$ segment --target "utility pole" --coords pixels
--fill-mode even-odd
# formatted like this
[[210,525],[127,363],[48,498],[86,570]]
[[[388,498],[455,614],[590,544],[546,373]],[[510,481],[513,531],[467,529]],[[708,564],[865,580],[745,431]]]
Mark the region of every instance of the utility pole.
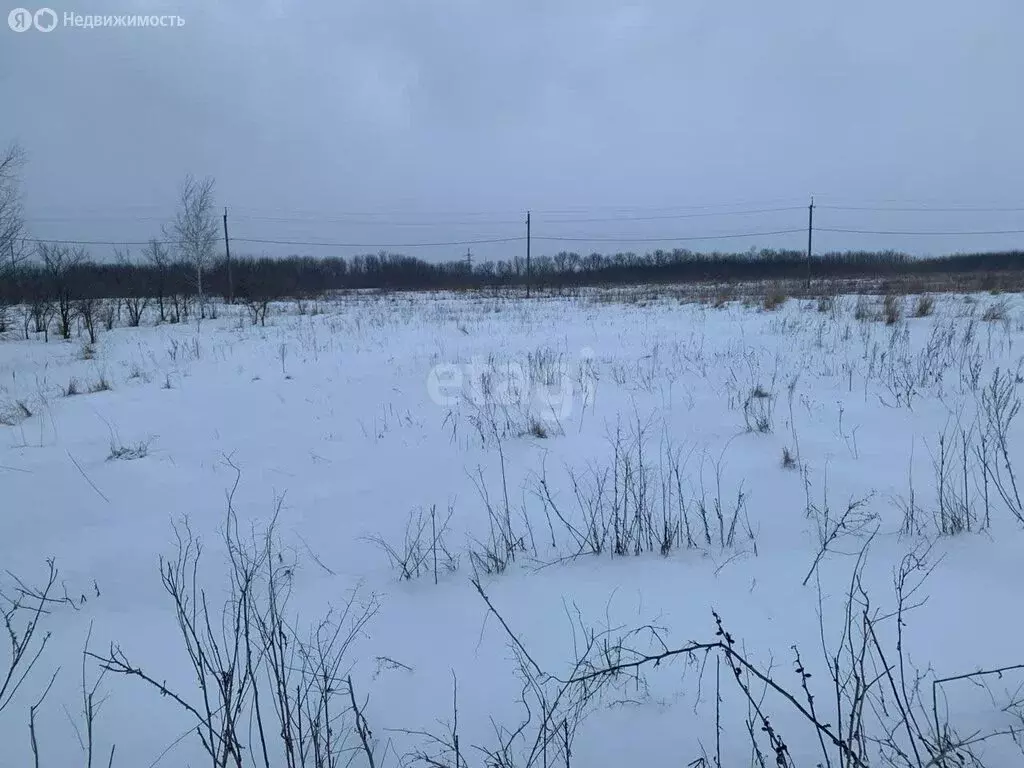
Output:
[[814,199],[812,195],[809,207],[808,232],[807,261],[807,268],[806,287],[810,290],[811,282],[811,267],[813,236],[813,223]]
[[528,210],[526,220],[526,297],[530,299],[531,293],[531,215]]
[[234,304],[232,267],[231,263],[229,239],[228,226],[228,208],[224,207],[223,221],[225,245],[228,294],[228,304]]

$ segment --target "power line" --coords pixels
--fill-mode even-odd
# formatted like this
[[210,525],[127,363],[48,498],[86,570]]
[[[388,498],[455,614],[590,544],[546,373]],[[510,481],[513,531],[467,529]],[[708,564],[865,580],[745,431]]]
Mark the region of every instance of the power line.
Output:
[[233,237],[232,241],[245,243],[299,246],[314,246],[354,248],[409,248],[455,246],[464,246],[480,244],[513,243],[525,240],[525,236],[513,236],[515,237],[486,238],[440,242],[373,243],[354,243],[310,241],[275,240]]
[[659,237],[616,237],[612,238],[598,237],[571,237],[549,236],[534,236],[535,240],[572,242],[617,243],[666,242],[679,241],[712,240],[734,239],[752,237],[763,237],[804,232],[804,228],[769,231],[719,234],[695,236],[691,235]]
[[786,206],[782,207],[753,209],[734,211],[722,211],[655,215],[647,216],[619,216],[565,219],[545,219],[544,224],[587,223],[627,221],[645,221],[713,217],[752,215],[788,211],[803,210],[803,206]]
[[[24,243],[47,244],[76,245],[130,246],[145,246],[149,245],[153,242],[164,245],[178,245],[181,241],[153,238],[143,241],[112,241],[90,240],[60,239],[36,238],[18,238],[18,241]],[[218,236],[214,242],[220,242],[224,239]]]
[[890,212],[939,213],[989,213],[1024,212],[1024,207],[900,207],[866,206],[816,205],[817,208],[834,210],[857,211]]
[[567,214],[574,215],[584,213],[588,211],[617,211],[621,212],[634,211],[684,211],[705,210],[714,208],[750,207],[755,206],[760,207],[778,205],[793,205],[799,202],[799,198],[775,198],[775,199],[751,201],[739,201],[723,203],[711,203],[669,206],[630,205],[582,206],[573,208],[553,209],[534,209],[534,213],[545,214]]
[[1024,234],[1024,230],[1020,229],[1012,230],[985,230],[963,231],[918,231],[896,230],[872,230],[819,227],[815,231],[851,234],[895,236],[932,236],[936,237],[949,236],[979,236],[1002,235],[1013,235]]
[[496,225],[518,225],[522,223],[517,219],[486,219],[471,221],[455,221],[445,220],[421,221],[378,219],[365,219],[343,218],[344,214],[338,217],[310,218],[301,217],[297,218],[243,215],[235,216],[235,220],[250,221],[262,221],[282,223],[324,223],[343,224],[351,226],[425,227],[445,227]]

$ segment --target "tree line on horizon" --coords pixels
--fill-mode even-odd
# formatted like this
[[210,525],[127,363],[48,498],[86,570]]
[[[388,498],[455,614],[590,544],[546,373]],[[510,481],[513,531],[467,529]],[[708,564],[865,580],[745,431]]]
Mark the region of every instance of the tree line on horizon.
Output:
[[139,297],[162,303],[201,292],[243,300],[270,300],[311,297],[334,291],[361,289],[402,290],[464,290],[531,286],[539,290],[652,283],[737,282],[768,280],[866,278],[1019,271],[1024,267],[1024,251],[983,252],[921,258],[894,251],[845,251],[814,256],[809,262],[803,251],[770,249],[705,253],[682,249],[612,254],[563,252],[531,258],[528,271],[525,257],[473,263],[464,258],[435,263],[391,251],[345,258],[333,256],[239,257],[214,259],[203,272],[203,287],[198,286],[194,267],[187,261],[174,258],[162,242],[154,240],[135,259],[129,251],[118,251],[114,262],[95,262],[85,248],[56,243],[39,242],[35,259],[27,259],[0,271],[0,300],[9,305],[65,296],[70,300]]

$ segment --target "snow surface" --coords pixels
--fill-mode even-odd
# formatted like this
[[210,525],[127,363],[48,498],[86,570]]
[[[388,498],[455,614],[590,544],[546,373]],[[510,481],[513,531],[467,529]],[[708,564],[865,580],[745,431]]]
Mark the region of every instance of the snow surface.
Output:
[[[452,717],[452,680],[458,678],[459,736],[472,765],[483,764],[471,745],[493,745],[495,723],[514,727],[523,710],[509,638],[473,587],[470,550],[489,535],[484,495],[500,507],[506,488],[517,531],[528,518],[533,539],[506,572],[480,577],[490,600],[544,670],[565,675],[573,659],[573,621],[597,628],[658,625],[671,645],[714,640],[714,609],[745,652],[788,689],[799,692],[792,647],[797,646],[824,703],[832,693],[821,644],[836,645],[852,569],[872,530],[863,579],[875,605],[892,610],[894,569],[906,554],[932,544],[923,603],[906,618],[904,641],[910,663],[928,679],[1023,662],[1024,526],[993,496],[989,531],[940,537],[936,533],[938,437],[970,423],[997,366],[1020,382],[1023,324],[1018,297],[943,295],[932,316],[886,323],[855,317],[856,297],[843,297],[822,313],[815,302],[790,300],[774,311],[733,301],[725,306],[597,292],[573,298],[512,299],[472,295],[356,295],[325,302],[320,315],[298,314],[293,304],[275,305],[265,327],[252,327],[242,307],[222,307],[216,320],[102,332],[92,359],[84,359],[82,342],[7,339],[0,343],[0,409],[13,424],[0,427],[0,567],[30,583],[39,581],[51,556],[78,609],[58,608],[42,620],[52,636],[38,666],[0,721],[0,766],[31,766],[27,711],[57,666],[62,669],[37,715],[42,766],[84,765],[75,727],[81,706],[81,650],[91,624],[91,648],[102,654],[113,641],[150,674],[188,698],[195,685],[158,572],[158,556],[174,556],[173,523],[186,519],[203,540],[208,591],[223,597],[225,496],[241,473],[233,503],[243,527],[267,522],[280,502],[279,533],[302,561],[294,576],[292,612],[308,624],[353,593],[380,606],[346,657],[383,766],[424,745],[420,731],[442,733]],[[658,486],[669,455],[679,456],[685,498],[721,498],[727,514],[742,492],[744,505],[732,546],[708,545],[701,530],[694,547],[637,556],[586,555],[575,558],[565,529],[549,528],[540,479],[564,512],[581,521],[571,481],[611,465],[616,431],[627,445],[639,429]],[[610,691],[582,723],[573,741],[573,766],[682,766],[715,749],[714,673],[681,662],[647,670],[647,688]],[[116,742],[115,766],[208,765],[184,712],[138,680],[107,674],[96,729],[98,764]],[[446,544],[459,561],[457,569],[402,582],[374,537],[400,544],[410,513],[431,508],[452,516]],[[970,683],[953,689],[944,705],[964,732],[1006,729],[1015,722],[1005,708],[1024,676],[1011,671],[985,691]],[[836,514],[858,499],[871,521],[839,537],[805,586],[820,541],[807,501],[824,506]],[[746,701],[732,688],[722,694],[722,749],[728,765],[750,765]],[[769,695],[765,702],[799,766],[821,760],[817,737],[788,707]],[[1018,765],[1024,758],[1010,738],[977,745],[988,765]],[[910,494],[919,510],[919,532],[900,533]],[[141,443],[149,450],[134,460],[110,458],[111,449]],[[1007,302],[1007,320],[982,321],[987,306]],[[768,430],[747,429],[758,408],[771,409]],[[1010,433],[1013,452],[1024,459],[1024,441],[1017,421]],[[70,398],[61,393],[74,377],[87,392]],[[794,454],[796,468],[782,467],[783,448]],[[87,393],[102,376],[111,390]],[[980,499],[974,472],[968,496]],[[18,400],[33,413],[21,421]]]

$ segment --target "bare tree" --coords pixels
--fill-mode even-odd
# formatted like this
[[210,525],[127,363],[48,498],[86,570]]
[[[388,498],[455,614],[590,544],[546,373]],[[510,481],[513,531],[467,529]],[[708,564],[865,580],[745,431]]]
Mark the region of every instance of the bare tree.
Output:
[[102,308],[102,301],[90,296],[76,300],[75,309],[78,317],[81,321],[89,338],[89,344],[95,345],[97,337],[97,316]]
[[154,284],[151,289],[155,294],[159,315],[160,323],[167,321],[166,300],[168,274],[170,263],[170,256],[167,249],[163,243],[155,238],[152,238],[144,249],[143,256],[154,268]]
[[212,262],[215,244],[219,238],[218,220],[214,213],[214,181],[211,176],[199,181],[189,174],[182,183],[179,195],[179,207],[174,220],[165,229],[165,237],[173,242],[182,261],[195,269],[197,293],[200,309],[200,317],[205,319],[205,300],[203,288],[203,272]]
[[7,310],[8,304],[14,301],[13,285],[18,265],[25,255],[23,236],[24,226],[20,184],[20,172],[25,160],[25,153],[18,144],[11,144],[0,156],[0,333],[6,330],[8,318]]
[[41,243],[39,247],[40,254],[49,283],[48,290],[51,296],[56,302],[60,336],[65,339],[71,339],[71,325],[74,309],[73,303],[74,293],[72,282],[73,271],[86,260],[87,254],[84,248],[79,247],[72,250],[68,246],[54,243]]
[[123,301],[128,313],[129,327],[138,327],[141,323],[142,317],[149,303],[148,287],[145,283],[142,273],[132,261],[130,249],[117,250],[116,255],[118,263],[125,271],[124,297]]
[[24,230],[24,220],[21,193],[21,170],[27,158],[24,151],[17,143],[10,145],[0,156],[0,261],[6,269],[12,266],[24,255],[21,238]]

